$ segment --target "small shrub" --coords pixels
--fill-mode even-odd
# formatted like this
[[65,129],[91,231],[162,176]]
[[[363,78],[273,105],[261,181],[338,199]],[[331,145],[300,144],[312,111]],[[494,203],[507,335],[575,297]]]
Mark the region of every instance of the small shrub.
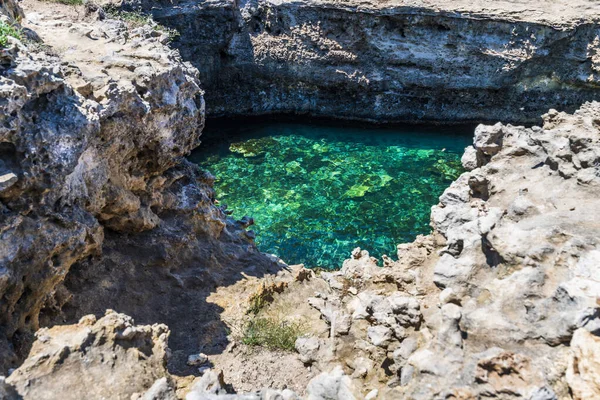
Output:
[[250,299],[249,302],[249,306],[247,312],[255,315],[259,313],[266,305],[270,303],[270,302],[266,297],[263,292],[262,292],[254,294]]
[[21,31],[10,24],[6,23],[7,22],[0,21],[0,48],[6,47],[8,43],[8,37],[12,37],[16,38],[20,40],[21,38]]
[[260,346],[272,349],[280,349],[290,351],[295,349],[295,340],[306,332],[303,324],[296,322],[289,322],[284,320],[271,317],[258,317],[249,321],[246,325],[242,339],[242,343],[251,346]]

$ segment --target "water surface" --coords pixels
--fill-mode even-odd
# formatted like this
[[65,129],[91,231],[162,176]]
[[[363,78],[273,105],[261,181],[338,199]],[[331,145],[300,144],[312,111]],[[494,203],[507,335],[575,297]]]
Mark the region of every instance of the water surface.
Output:
[[303,263],[308,267],[339,268],[352,249],[359,246],[378,257],[384,254],[395,256],[396,244],[411,241],[419,234],[429,234],[429,219],[431,206],[436,204],[443,190],[461,173],[460,158],[465,147],[469,144],[473,130],[469,128],[448,127],[444,128],[405,127],[383,129],[322,124],[276,123],[236,123],[211,125],[209,121],[200,147],[189,158],[216,176],[215,188],[219,202],[226,203],[237,220],[246,215],[254,217],[257,244],[260,250],[278,255],[290,264]]

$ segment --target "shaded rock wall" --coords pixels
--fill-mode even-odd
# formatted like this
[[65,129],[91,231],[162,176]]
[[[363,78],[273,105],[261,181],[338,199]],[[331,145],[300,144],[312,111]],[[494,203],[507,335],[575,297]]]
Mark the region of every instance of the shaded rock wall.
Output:
[[[121,21],[107,19],[100,21],[95,13],[84,16],[84,11],[49,3],[35,3],[35,12],[24,22],[45,41],[25,43],[13,38],[2,52],[0,62],[0,370],[4,371],[26,356],[34,332],[42,325],[66,321],[61,309],[68,302],[73,308],[68,321],[75,321],[84,314],[79,303],[94,304],[92,312],[102,315],[107,307],[120,308],[142,300],[130,294],[137,281],[114,278],[123,290],[108,290],[106,264],[123,273],[134,270],[143,275],[146,259],[164,279],[178,283],[169,273],[170,269],[200,267],[205,270],[225,259],[227,268],[237,269],[239,258],[255,258],[254,267],[271,263],[256,251],[251,235],[245,232],[246,223],[233,221],[214,203],[213,178],[185,160],[184,156],[198,144],[204,121],[204,102],[195,67],[181,61],[177,52],[166,47],[167,36],[150,26],[132,27]],[[92,277],[101,290],[76,296],[73,289],[83,289],[83,281],[70,288],[62,284],[74,266],[81,276]],[[153,308],[143,322],[162,322],[172,310]],[[11,1],[2,3],[3,16],[12,22],[17,6]],[[196,282],[196,287],[210,287],[214,280]],[[148,299],[157,293],[149,285]]]
[[306,113],[330,117],[382,121],[417,120],[450,122],[482,120],[532,122],[550,108],[573,111],[585,101],[599,100],[600,66],[598,59],[600,26],[593,11],[596,6],[587,2],[578,17],[564,15],[562,19],[537,4],[531,5],[521,12],[502,13],[506,7],[517,7],[512,3],[503,3],[494,8],[474,11],[460,2],[447,2],[419,8],[402,1],[387,3],[328,2],[309,0],[294,2],[226,1],[181,1],[175,6],[154,3],[147,7],[158,21],[179,31],[182,35],[175,43],[182,55],[199,69],[210,116],[286,113]]

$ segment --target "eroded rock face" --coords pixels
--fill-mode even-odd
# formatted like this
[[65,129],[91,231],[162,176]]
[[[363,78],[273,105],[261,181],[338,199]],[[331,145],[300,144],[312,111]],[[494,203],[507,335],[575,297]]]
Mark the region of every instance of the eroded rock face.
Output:
[[26,362],[10,375],[6,382],[14,386],[23,399],[72,399],[93,398],[130,399],[136,395],[142,396],[146,391],[154,392],[163,391],[158,399],[167,399],[166,394],[174,392],[169,388],[172,383],[166,369],[167,345],[169,331],[166,325],[136,326],[130,317],[109,310],[104,317],[98,320],[92,315],[85,317],[75,325],[40,329],[36,334],[37,340],[33,346]]
[[579,329],[574,333],[571,343],[572,356],[570,360],[567,372],[567,380],[572,390],[574,399],[588,399],[595,398],[600,396],[600,338],[591,334],[584,329]]
[[[253,266],[257,273],[272,263],[256,250],[244,224],[229,219],[214,203],[213,178],[182,158],[198,144],[204,121],[204,102],[196,69],[181,60],[178,53],[165,46],[168,36],[147,25],[134,28],[119,20],[99,19],[97,13],[85,16],[83,10],[41,3],[27,4],[28,12],[23,24],[45,42],[25,44],[12,37],[3,52],[0,68],[0,349],[0,370],[4,372],[25,356],[33,334],[40,326],[67,321],[74,322],[87,313],[102,315],[107,308],[124,309],[143,323],[171,322],[168,317],[176,318],[167,301],[151,308],[151,300],[159,302],[157,291],[163,294],[195,280],[187,296],[203,301],[204,297],[193,290],[206,290],[227,277],[237,279],[238,275],[223,269],[240,270],[240,264]],[[12,24],[18,6],[7,0],[0,9]],[[197,278],[213,265],[216,273],[204,282]],[[151,282],[141,295],[133,290],[143,279]],[[197,315],[213,316],[203,304]],[[79,273],[65,281],[73,268]]]
[[[178,394],[169,372],[201,374],[184,393],[191,399],[296,399],[286,382],[299,376],[277,372],[286,366],[310,364],[313,376],[304,393],[311,399],[483,398],[524,399],[587,398],[598,393],[597,336],[600,330],[599,285],[600,103],[587,103],[573,115],[550,110],[542,127],[479,126],[463,160],[466,172],[443,194],[431,213],[432,234],[398,246],[397,260],[383,256],[383,267],[364,250],[356,249],[338,272],[317,274],[279,271],[267,311],[281,307],[288,318],[305,317],[311,331],[296,344],[301,354],[294,364],[276,357],[269,377],[257,371],[252,353],[235,366],[239,375],[252,368],[257,380],[253,394],[230,394],[219,369],[220,356],[233,338],[220,317],[245,315],[236,287],[250,283],[251,277],[282,269],[282,263],[258,253],[243,221],[233,221],[215,204],[211,177],[181,159],[198,141],[203,119],[203,101],[196,70],[163,45],[167,36],[147,27],[130,28],[123,21],[59,15],[39,4],[25,21],[52,48],[68,47],[57,55],[12,39],[0,59],[0,201],[0,368],[6,370],[25,357],[33,331],[43,325],[77,321],[85,313],[103,315],[107,306],[129,313],[146,326],[136,327],[129,317],[112,312],[99,320],[87,316],[76,325],[41,329],[25,363],[0,384],[2,396],[74,398],[174,399]],[[212,29],[209,54],[219,54],[219,60],[193,58],[209,77],[218,69],[222,80],[207,81],[217,97],[216,113],[315,110],[344,117],[455,119],[505,118],[521,103],[527,107],[518,119],[526,119],[553,100],[567,106],[596,93],[597,29],[585,1],[574,1],[563,22],[523,10],[523,15],[502,13],[499,21],[477,1],[463,8],[465,15],[423,13],[425,9],[358,9],[354,5],[249,3],[187,3],[157,11],[160,20],[188,24],[182,39],[204,52],[198,16],[216,16],[201,29]],[[188,356],[202,352],[213,366],[200,372]],[[14,19],[20,11],[12,1],[1,2],[5,18]],[[260,73],[275,83],[266,91],[244,91],[244,85],[264,86]],[[333,93],[354,99],[355,109],[332,99]],[[462,95],[460,107],[447,107],[449,93]],[[166,349],[167,329],[157,322],[167,322],[172,329],[171,352]],[[469,67],[465,73],[447,81],[447,72]],[[567,61],[557,67],[546,61],[559,55]],[[476,53],[477,63],[456,55]],[[226,97],[235,81],[238,98]],[[486,45],[473,49],[474,34]],[[439,103],[430,103],[432,90],[439,94]],[[589,23],[573,22],[572,11]],[[391,66],[382,76],[378,62]],[[557,68],[549,79],[545,68]],[[402,27],[390,36],[389,26]]]
[[141,7],[152,12],[158,21],[181,31],[181,37],[173,44],[200,70],[210,115],[249,115],[279,113],[299,113],[379,121],[418,120],[453,121],[481,120],[531,122],[552,107],[572,111],[585,101],[600,99],[597,90],[599,78],[598,4],[590,0],[566,1],[441,1],[414,2],[409,0],[379,1],[332,1],[308,0],[289,2],[270,0],[244,1],[210,1],[184,0],[173,6],[168,2],[125,1],[132,8]]

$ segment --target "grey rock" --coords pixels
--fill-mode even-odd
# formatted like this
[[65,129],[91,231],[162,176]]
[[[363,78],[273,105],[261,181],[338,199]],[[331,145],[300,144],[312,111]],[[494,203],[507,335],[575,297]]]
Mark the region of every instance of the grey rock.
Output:
[[338,366],[330,372],[323,372],[311,380],[307,387],[307,391],[306,400],[352,400],[356,399],[353,386],[350,377],[344,374],[342,367]]
[[480,164],[478,161],[478,155],[477,151],[474,147],[470,146],[465,149],[464,153],[461,159],[461,163],[464,169],[468,171],[472,171],[480,166]]
[[11,172],[9,172],[1,175],[0,176],[0,191],[4,191],[12,186],[18,181],[18,176]]
[[200,354],[193,354],[189,356],[188,357],[187,361],[187,365],[193,366],[197,366],[205,363],[208,361],[208,357],[204,354],[202,353],[198,353]]
[[402,341],[401,345],[394,351],[393,356],[394,361],[398,364],[403,364],[403,362],[409,358],[412,353],[416,350],[418,346],[417,339],[414,337],[409,337]]
[[370,342],[374,345],[380,347],[385,347],[389,344],[392,339],[392,332],[390,328],[383,326],[370,326],[367,330],[367,335]]
[[[161,398],[162,393],[169,398],[173,398],[173,392],[164,378],[168,373],[166,369],[168,328],[161,324],[136,326],[130,317],[109,310],[104,317],[98,320],[92,315],[82,318],[79,324],[40,329],[36,334],[37,340],[33,345],[27,360],[7,378],[6,382],[15,387],[19,394],[25,399],[98,398],[127,398],[143,392],[142,399]],[[133,327],[136,332],[135,338],[123,339],[119,333]],[[48,371],[52,371],[51,378],[47,379]]]
[[139,400],[176,400],[177,398],[175,391],[165,376],[157,380],[151,387],[151,388],[142,395]]
[[414,367],[410,365],[406,365],[408,366],[403,367],[401,373],[400,382],[402,386],[407,386],[411,381],[413,377],[414,371]]
[[[565,0],[523,3],[507,2],[490,4],[482,0],[450,2],[439,0],[418,3],[402,0],[389,7],[373,1],[362,3],[356,0],[324,6],[313,0],[281,4],[263,0],[237,2],[223,1],[200,2],[191,7],[155,7],[153,14],[158,21],[181,31],[178,47],[184,58],[192,61],[202,74],[201,79],[205,88],[209,114],[215,116],[297,113],[379,121],[473,121],[538,122],[539,116],[551,107],[565,109],[577,107],[585,100],[597,99],[597,63],[590,61],[599,45],[594,40],[596,8],[594,2],[577,0],[577,6]],[[549,85],[536,78],[550,75],[557,85]],[[147,1],[137,1],[150,10],[153,5]]]
[[302,362],[306,364],[310,364],[317,360],[318,352],[320,347],[320,343],[318,338],[312,337],[299,337],[295,342],[295,350],[299,353],[299,357]]

